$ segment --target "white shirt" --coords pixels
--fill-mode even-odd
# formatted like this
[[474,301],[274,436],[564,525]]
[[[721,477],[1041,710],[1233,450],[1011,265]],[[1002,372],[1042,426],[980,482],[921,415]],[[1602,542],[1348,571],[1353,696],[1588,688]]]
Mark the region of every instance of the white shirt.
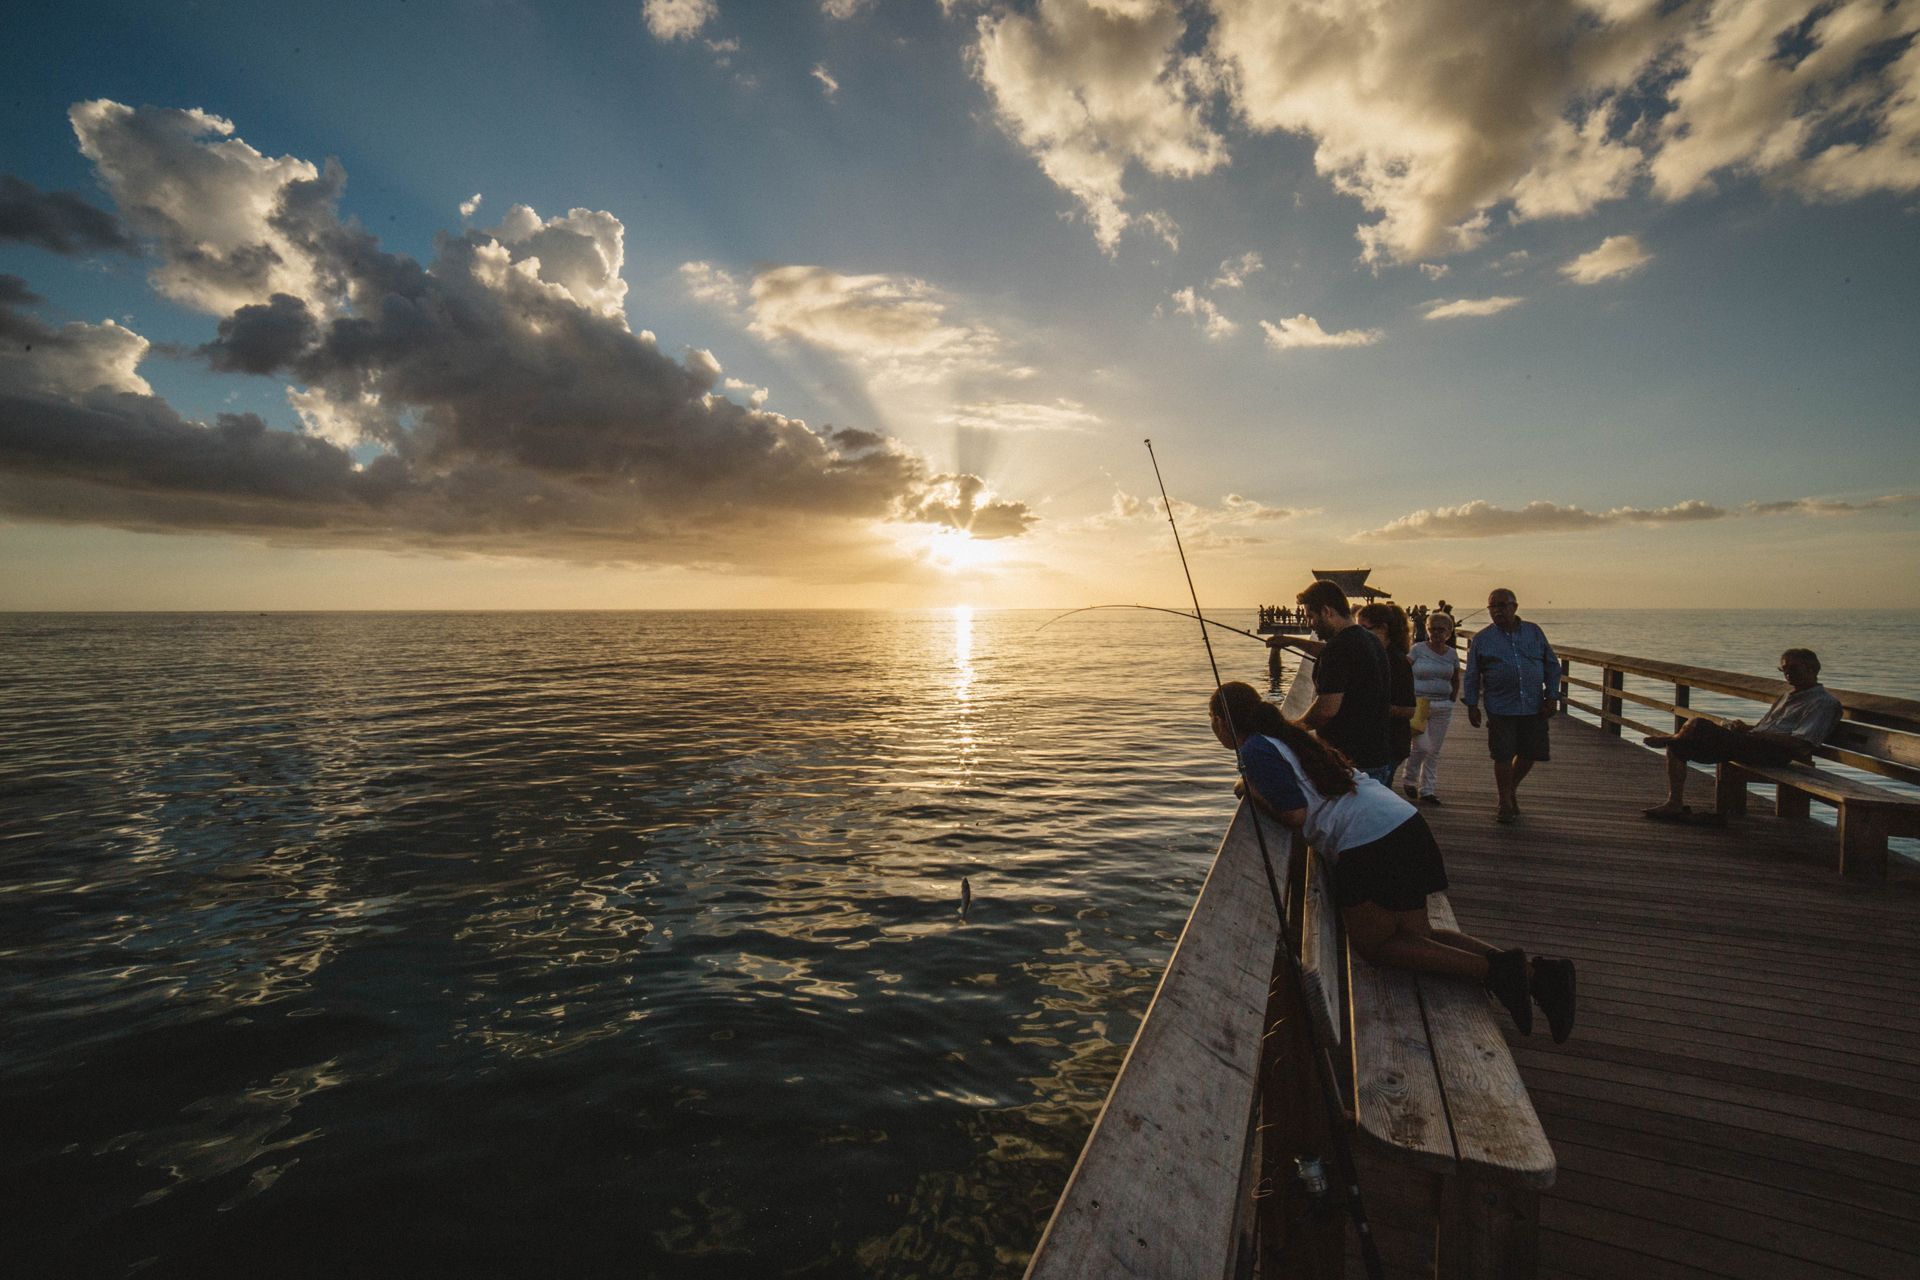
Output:
[[1368,775],[1355,773],[1356,791],[1329,800],[1314,787],[1297,757],[1283,742],[1269,735],[1258,735],[1275,747],[1294,774],[1307,803],[1307,815],[1302,831],[1311,845],[1331,862],[1336,862],[1341,851],[1368,844],[1391,833],[1416,813],[1414,806]]
[[1460,664],[1458,654],[1450,647],[1439,653],[1435,652],[1429,644],[1423,642],[1413,645],[1410,656],[1413,670],[1416,696],[1434,700],[1449,701],[1453,698],[1454,674]]

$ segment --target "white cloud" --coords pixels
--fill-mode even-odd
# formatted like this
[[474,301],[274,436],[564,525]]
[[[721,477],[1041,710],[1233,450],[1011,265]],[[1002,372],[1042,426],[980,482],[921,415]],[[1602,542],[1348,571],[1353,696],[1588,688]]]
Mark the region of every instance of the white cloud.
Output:
[[613,214],[578,208],[543,222],[535,211],[524,205],[514,205],[498,227],[488,232],[508,249],[514,262],[533,262],[539,280],[563,290],[580,305],[614,317],[622,312],[628,287],[621,277],[624,260],[624,226]]
[[837,95],[840,88],[839,82],[829,73],[823,64],[816,64],[811,71],[811,75],[822,85],[825,96],[831,98]]
[[732,377],[726,377],[723,384],[725,388],[732,391],[746,393],[747,403],[754,408],[761,408],[770,396],[769,389]]
[[1227,337],[1236,332],[1239,326],[1221,313],[1215,304],[1205,297],[1197,294],[1192,287],[1176,290],[1171,296],[1177,314],[1192,315],[1198,328],[1210,339],[1216,340]]
[[1493,296],[1484,298],[1447,301],[1436,300],[1427,304],[1423,310],[1424,318],[1431,320],[1453,318],[1491,316],[1522,304],[1523,298],[1511,296]]
[[1502,508],[1480,499],[1459,506],[1420,510],[1375,529],[1353,535],[1354,541],[1397,541],[1494,537],[1520,533],[1570,532],[1624,524],[1669,524],[1721,519],[1728,514],[1725,509],[1695,499],[1658,509],[1623,507],[1599,512],[1537,500],[1519,509]]
[[[1816,197],[1844,198],[1878,190],[1910,190],[1920,185],[1920,44],[1912,41],[1920,25],[1920,5],[1910,0],[1844,0],[1829,4],[1721,0],[1701,8],[1678,43],[1672,62],[1683,70],[1667,92],[1674,109],[1658,125],[1658,151],[1649,165],[1656,193],[1673,200],[1710,188],[1715,173],[1749,171],[1777,179]],[[1908,41],[1899,57],[1876,68],[1875,61],[1896,41]]]
[[1101,424],[1102,419],[1076,401],[1062,398],[1046,403],[1022,401],[986,401],[959,405],[940,419],[947,425],[984,430],[1011,432],[1047,431],[1056,432],[1085,432]]
[[1180,246],[1180,227],[1170,214],[1163,211],[1149,211],[1141,215],[1139,220],[1145,224],[1151,232],[1161,238],[1171,251],[1177,253]]
[[[1278,537],[1273,525],[1320,513],[1318,508],[1275,507],[1238,494],[1228,494],[1214,507],[1176,500],[1172,506],[1185,544],[1194,551],[1251,546],[1274,541]],[[1154,527],[1166,525],[1166,508],[1160,497],[1144,498],[1116,489],[1108,510],[1081,522],[1083,527],[1097,532],[1130,523]]]
[[81,149],[132,229],[157,241],[158,262],[149,279],[162,294],[191,307],[218,314],[286,292],[329,310],[338,306],[337,289],[322,279],[313,254],[269,218],[288,192],[322,179],[318,167],[290,156],[269,158],[235,136],[233,123],[201,110],[135,109],[100,99],[76,104],[69,113]]
[[1632,274],[1651,261],[1653,255],[1645,250],[1637,237],[1629,234],[1606,237],[1596,248],[1577,257],[1560,268],[1562,275],[1579,284],[1594,284]]
[[1471,539],[1523,534],[1563,533],[1627,526],[1658,526],[1696,523],[1746,517],[1797,516],[1825,517],[1844,516],[1920,502],[1920,494],[1892,494],[1855,502],[1813,498],[1747,503],[1732,509],[1695,499],[1660,508],[1619,507],[1597,512],[1570,505],[1535,500],[1518,509],[1503,508],[1480,499],[1458,506],[1419,510],[1380,527],[1353,535],[1351,541],[1406,541],[1430,539]]
[[325,387],[299,388],[289,386],[285,396],[309,435],[344,449],[366,444],[392,444],[401,437],[403,428],[374,392],[365,389],[338,393],[329,392]]
[[1312,348],[1347,348],[1374,345],[1384,337],[1383,331],[1378,329],[1358,329],[1327,333],[1315,318],[1303,313],[1275,323],[1260,321],[1267,345],[1276,350]]
[[969,58],[974,73],[991,94],[1004,131],[1034,154],[1047,177],[1079,202],[1101,248],[1113,253],[1132,218],[1125,210],[1124,178],[1131,164],[1164,176],[1191,177],[1211,172],[1227,162],[1225,142],[1205,121],[1205,99],[1218,85],[1212,67],[1182,50],[1186,27],[1177,8],[1150,0],[1040,0],[1031,15],[1007,10],[979,18]]
[[870,7],[877,0],[821,0],[820,9],[825,16],[838,20],[845,20],[855,16],[864,9]]
[[679,269],[683,286],[689,296],[700,301],[716,303],[733,308],[741,306],[744,299],[744,290],[738,280],[728,272],[704,261],[682,263]]
[[821,266],[791,265],[761,270],[750,285],[752,332],[771,340],[792,339],[848,357],[883,379],[907,383],[931,381],[968,368],[980,370],[996,367],[1000,341],[990,328],[950,321],[948,303],[932,285],[912,277],[886,274],[846,275]]
[[469,198],[460,202],[458,207],[460,214],[463,219],[472,217],[479,209],[483,201],[483,196],[479,193],[475,193]]
[[1311,139],[1316,170],[1373,216],[1355,231],[1368,262],[1408,262],[1469,250],[1483,243],[1497,224],[1583,216],[1650,179],[1654,196],[1673,201],[1710,188],[1718,174],[1756,174],[1820,200],[1920,189],[1920,0],[1532,0],[1205,0],[1204,8],[1171,0],[1039,0],[1032,13],[1002,12],[980,19],[971,61],[1009,133],[1034,154],[1046,175],[1080,202],[1100,244],[1111,252],[1131,221],[1124,181],[1132,164],[1166,177],[1199,177],[1229,163],[1224,123]]
[[688,40],[718,15],[716,0],[643,0],[642,14],[647,27],[655,38],[665,41]]
[[1518,7],[1505,0],[1359,0],[1334,6],[1319,0],[1214,0],[1213,53],[1232,70],[1237,106],[1254,130],[1300,133],[1315,140],[1314,167],[1378,217],[1357,230],[1368,260],[1408,261],[1472,248],[1488,233],[1487,210],[1510,200],[1521,217],[1574,214],[1626,191],[1641,157],[1608,129],[1615,91],[1598,50],[1653,48],[1645,31],[1655,17],[1624,4],[1612,22],[1585,5],[1558,0]]
[[[151,346],[146,338],[108,318],[98,325],[72,321],[54,329],[0,310],[0,386],[10,386],[39,395],[79,399],[97,393],[151,395],[151,387],[136,371]],[[0,275],[0,286],[14,278]],[[0,306],[7,302],[4,291],[0,291]]]
[[1222,262],[1217,275],[1209,287],[1237,289],[1243,287],[1248,277],[1265,269],[1261,254],[1250,250],[1236,258],[1230,258]]

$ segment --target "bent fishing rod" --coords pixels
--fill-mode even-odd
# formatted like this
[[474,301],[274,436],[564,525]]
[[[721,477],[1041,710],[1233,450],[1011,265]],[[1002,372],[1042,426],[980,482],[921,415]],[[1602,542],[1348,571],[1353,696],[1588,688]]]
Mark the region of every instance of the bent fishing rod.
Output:
[[1083,612],[1110,609],[1138,609],[1162,612],[1185,618],[1193,618],[1205,624],[1247,637],[1263,644],[1268,644],[1267,638],[1250,631],[1192,613],[1158,606],[1122,603],[1081,607],[1061,613],[1043,623],[1036,630],[1036,634],[1056,622]]
[[[1383,1280],[1384,1268],[1363,1202],[1344,1121],[1345,1112],[1328,1047],[1323,1041],[1313,1016],[1303,1018],[1308,1043],[1329,1116],[1336,1169],[1346,1189],[1346,1211],[1356,1230],[1363,1262],[1370,1280]],[[1299,939],[1293,936],[1263,828],[1256,796],[1236,747],[1235,760],[1274,909],[1277,915],[1282,954],[1304,1011],[1312,1007],[1299,957]],[[1217,691],[1222,683],[1204,617],[1151,438],[1145,440],[1196,616],[1203,622],[1200,630]],[[1240,742],[1226,698],[1219,699],[1231,739]]]

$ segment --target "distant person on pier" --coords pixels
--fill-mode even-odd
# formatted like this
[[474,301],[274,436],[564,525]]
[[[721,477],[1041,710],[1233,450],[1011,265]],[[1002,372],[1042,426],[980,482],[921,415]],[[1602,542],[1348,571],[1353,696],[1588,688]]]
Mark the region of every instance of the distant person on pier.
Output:
[[1366,774],[1353,770],[1345,756],[1286,719],[1249,685],[1233,681],[1218,687],[1209,704],[1212,730],[1222,745],[1236,752],[1254,803],[1274,820],[1301,832],[1332,871],[1334,898],[1353,948],[1371,965],[1462,977],[1479,983],[1505,1006],[1523,1034],[1532,1030],[1534,1002],[1546,1014],[1554,1041],[1563,1043],[1573,1030],[1577,977],[1571,960],[1503,950],[1470,935],[1431,927],[1426,898],[1448,886],[1442,855],[1426,822],[1414,807]]
[[1303,618],[1319,638],[1281,637],[1280,642],[1314,656],[1313,683],[1316,697],[1299,722],[1346,756],[1353,766],[1386,786],[1394,768],[1388,729],[1391,680],[1386,650],[1370,631],[1354,622],[1343,588],[1330,581],[1318,579],[1296,596]]
[[1450,614],[1435,611],[1429,618],[1427,640],[1414,645],[1410,656],[1417,700],[1424,705],[1424,721],[1418,709],[1411,725],[1415,731],[1404,780],[1406,795],[1428,804],[1441,804],[1437,791],[1437,761],[1460,693],[1461,677],[1460,659],[1454,648],[1454,622]]
[[1427,638],[1427,626],[1428,608],[1423,604],[1417,604],[1409,612],[1409,617],[1412,625],[1413,643],[1423,643]]
[[1409,758],[1413,734],[1412,723],[1417,707],[1414,676],[1409,655],[1411,644],[1407,614],[1397,604],[1373,602],[1362,607],[1356,616],[1361,625],[1367,627],[1386,650],[1389,664],[1389,707],[1388,732],[1391,767],[1383,783],[1392,789],[1399,766]]
[[1518,819],[1517,789],[1535,764],[1550,759],[1548,722],[1556,712],[1562,666],[1540,627],[1519,618],[1515,593],[1504,587],[1490,592],[1487,607],[1492,623],[1475,633],[1469,645],[1462,682],[1470,725],[1478,729],[1482,723],[1481,705],[1483,694],[1489,718],[1488,741],[1498,792],[1497,822],[1508,825]]
[[1645,743],[1667,752],[1668,795],[1662,803],[1642,811],[1647,817],[1658,820],[1676,820],[1691,812],[1683,800],[1689,762],[1712,763],[1732,762],[1769,766],[1811,760],[1813,749],[1825,741],[1842,718],[1842,704],[1817,681],[1822,664],[1813,650],[1792,647],[1781,654],[1778,669],[1791,687],[1754,726],[1737,720],[1725,725],[1701,717],[1691,718],[1676,734],[1646,736]]

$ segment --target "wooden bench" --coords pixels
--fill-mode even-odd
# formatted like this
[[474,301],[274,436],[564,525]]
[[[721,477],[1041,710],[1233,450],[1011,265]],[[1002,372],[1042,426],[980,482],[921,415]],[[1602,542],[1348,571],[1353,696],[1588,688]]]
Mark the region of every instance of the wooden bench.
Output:
[[[1304,1200],[1293,1159],[1329,1155],[1328,1128],[1337,1123],[1433,1178],[1437,1210],[1436,1274],[1447,1277],[1525,1277],[1534,1273],[1540,1190],[1553,1182],[1556,1164],[1487,998],[1476,985],[1348,964],[1341,930],[1314,860],[1296,835],[1267,820],[1261,824],[1305,963],[1297,983],[1280,948],[1284,937],[1261,864],[1252,808],[1243,804],[1231,825],[1149,1009],[1029,1264],[1028,1280],[1074,1277],[1231,1277],[1266,1276],[1338,1276],[1343,1258],[1343,1220]],[[1332,1054],[1344,1095],[1340,1115],[1328,1115],[1304,1029],[1310,1017]],[[1429,904],[1436,925],[1454,927],[1444,896]]]
[[[1358,1136],[1387,1159],[1432,1176],[1437,1208],[1434,1271],[1440,1277],[1527,1277],[1536,1274],[1540,1193],[1556,1179],[1557,1161],[1501,1032],[1504,1018],[1479,986],[1459,979],[1374,967],[1347,949],[1321,860],[1308,856],[1302,949],[1310,1010],[1325,1038],[1344,1047],[1352,1125]],[[1444,893],[1429,898],[1429,917],[1435,928],[1458,929]]]
[[[1807,818],[1813,798],[1837,808],[1838,864],[1841,874],[1883,883],[1888,873],[1890,836],[1920,836],[1920,796],[1902,793],[1809,764],[1770,766],[1726,762],[1716,767],[1715,808],[1722,816],[1747,813],[1747,784],[1766,781],[1776,785],[1775,816]],[[1920,778],[1920,741],[1914,734],[1845,719],[1815,755],[1879,774],[1912,781]]]
[[[1690,718],[1720,719],[1690,708],[1692,692],[1699,690],[1769,705],[1790,689],[1785,682],[1772,678],[1567,646],[1557,650],[1566,665],[1561,710],[1577,709],[1596,717],[1607,732],[1617,735],[1628,729],[1648,735],[1675,732]],[[1722,765],[1716,773],[1716,811],[1723,816],[1746,812],[1746,784],[1769,781],[1777,786],[1776,816],[1806,817],[1812,797],[1838,808],[1839,866],[1843,874],[1882,882],[1887,877],[1889,837],[1920,835],[1920,797],[1810,766]],[[1826,743],[1815,749],[1816,757],[1908,784],[1920,785],[1920,701],[1828,686],[1841,704],[1844,718]],[[1672,696],[1665,698],[1625,688],[1627,675],[1672,685]],[[1645,723],[1626,714],[1629,704],[1673,715],[1672,729]],[[1571,675],[1575,662],[1599,667],[1599,681]],[[1596,690],[1601,696],[1598,705],[1574,698],[1574,689]]]

